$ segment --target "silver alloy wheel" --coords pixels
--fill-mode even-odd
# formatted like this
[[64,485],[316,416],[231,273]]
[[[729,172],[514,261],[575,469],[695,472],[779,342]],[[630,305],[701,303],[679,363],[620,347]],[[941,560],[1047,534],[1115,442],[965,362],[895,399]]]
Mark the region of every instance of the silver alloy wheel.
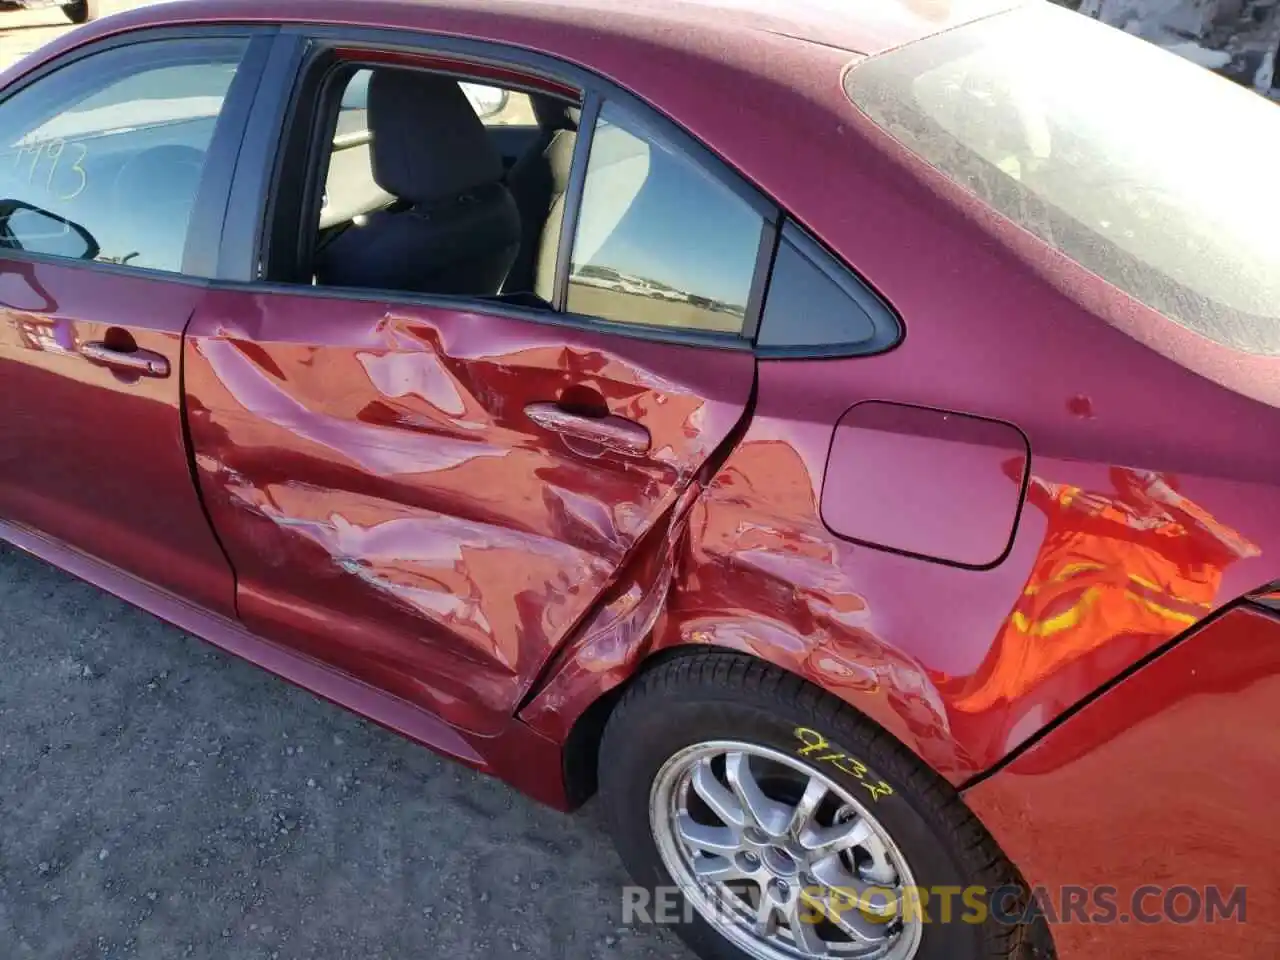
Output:
[[689,746],[669,759],[656,776],[650,794],[650,825],[665,867],[699,914],[728,940],[757,960],[796,960],[815,957],[864,960],[909,960],[916,955],[922,932],[918,916],[905,916],[904,898],[914,882],[903,855],[883,826],[854,794],[796,758],[765,747],[733,741],[714,741]]

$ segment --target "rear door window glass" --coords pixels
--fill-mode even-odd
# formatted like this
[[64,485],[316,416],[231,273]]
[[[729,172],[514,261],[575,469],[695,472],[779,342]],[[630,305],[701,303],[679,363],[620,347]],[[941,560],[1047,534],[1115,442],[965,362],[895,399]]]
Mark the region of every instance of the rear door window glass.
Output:
[[[528,93],[468,82],[459,82],[462,90],[482,121],[488,126],[521,125],[536,125],[537,122]],[[340,139],[345,134],[367,132],[366,112],[369,82],[372,76],[372,69],[362,69],[353,74],[343,94],[337,135]]]
[[749,203],[683,153],[667,144],[618,106],[605,103],[592,140],[580,213],[572,251],[567,302],[569,312],[618,322],[728,333],[742,332],[764,225],[763,218]]

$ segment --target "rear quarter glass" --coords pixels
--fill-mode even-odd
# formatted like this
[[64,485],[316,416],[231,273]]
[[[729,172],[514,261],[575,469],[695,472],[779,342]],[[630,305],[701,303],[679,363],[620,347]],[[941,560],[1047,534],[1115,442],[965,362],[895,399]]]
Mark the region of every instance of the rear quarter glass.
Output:
[[874,292],[803,231],[788,221],[783,228],[774,260],[756,342],[759,356],[806,357],[868,355],[886,350],[900,341],[902,330],[896,314]]

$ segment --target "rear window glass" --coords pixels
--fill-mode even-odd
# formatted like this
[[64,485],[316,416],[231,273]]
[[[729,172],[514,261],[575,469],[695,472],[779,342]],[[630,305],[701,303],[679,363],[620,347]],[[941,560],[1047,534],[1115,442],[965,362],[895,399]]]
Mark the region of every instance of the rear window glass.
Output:
[[1139,39],[1049,4],[1037,4],[911,44],[856,66],[846,76],[846,93],[864,112],[900,142],[1006,216],[1102,278],[1191,330],[1245,352],[1280,356],[1280,189],[1241,173],[1244,163],[1280,156],[1280,110],[1261,97]]

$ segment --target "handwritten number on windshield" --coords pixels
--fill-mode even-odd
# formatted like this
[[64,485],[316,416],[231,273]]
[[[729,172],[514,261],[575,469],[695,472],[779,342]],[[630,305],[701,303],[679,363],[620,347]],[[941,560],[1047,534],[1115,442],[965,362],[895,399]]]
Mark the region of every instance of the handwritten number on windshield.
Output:
[[[84,192],[88,184],[88,176],[83,164],[89,150],[81,143],[54,138],[40,143],[32,147],[22,146],[15,152],[14,169],[21,167],[25,155],[30,153],[30,165],[26,175],[28,183],[35,184],[42,162],[46,165],[47,173],[44,179],[44,189],[57,200],[66,201],[74,199]],[[74,185],[70,192],[60,193],[54,191],[55,179],[67,184],[68,177],[59,178],[59,171],[68,171],[75,176],[71,181]],[[68,164],[68,154],[74,158]]]
[[[87,173],[82,164],[88,153],[88,149],[81,143],[66,144],[63,141],[63,147],[71,147],[73,151],[78,150],[79,154],[68,168],[78,176],[78,183],[74,190],[68,194],[59,196],[60,200],[71,200],[83,193],[88,183]],[[51,185],[54,171],[50,172],[49,184]],[[60,160],[62,155],[61,149],[57,158]]]

